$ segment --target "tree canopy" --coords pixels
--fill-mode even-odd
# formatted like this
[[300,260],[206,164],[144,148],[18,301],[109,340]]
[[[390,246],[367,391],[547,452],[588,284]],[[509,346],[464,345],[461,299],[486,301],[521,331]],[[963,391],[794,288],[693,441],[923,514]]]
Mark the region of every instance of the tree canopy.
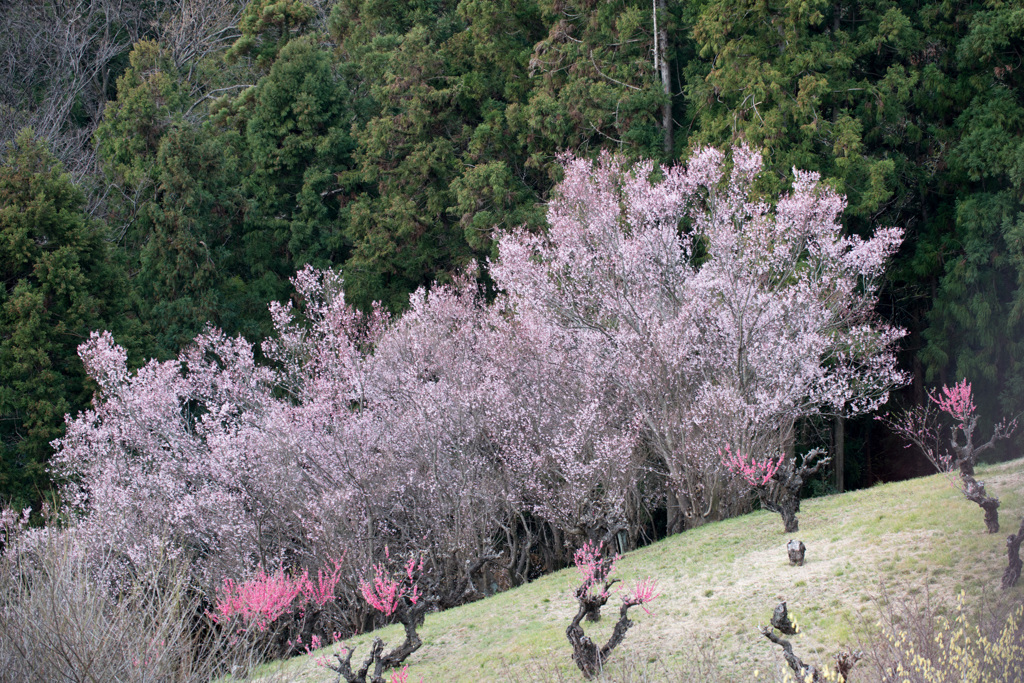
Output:
[[[819,173],[824,184],[848,198],[842,221],[847,235],[868,236],[879,226],[903,228],[905,238],[878,290],[878,310],[891,324],[906,329],[899,360],[914,380],[903,401],[922,403],[928,387],[965,377],[975,384],[981,415],[1016,414],[1024,407],[1024,274],[1022,29],[1021,11],[1011,3],[867,0],[793,2],[588,0],[211,0],[133,4],[114,11],[97,1],[66,5],[18,0],[0,8],[4,55],[0,68],[0,142],[7,157],[15,152],[14,131],[28,122],[73,172],[85,221],[109,226],[105,242],[133,325],[123,340],[133,357],[173,358],[208,323],[257,343],[274,329],[266,305],[290,296],[289,278],[306,265],[342,270],[349,302],[368,312],[377,300],[395,315],[410,307],[409,293],[432,282],[447,283],[470,267],[490,296],[495,293],[487,266],[503,236],[522,228],[542,233],[552,189],[562,178],[561,153],[592,159],[606,150],[631,160],[686,161],[698,147],[746,144],[763,152],[764,166],[752,188],[769,202],[792,189],[794,167]],[[846,481],[853,486],[914,471],[915,466],[869,422],[850,422]],[[57,45],[47,32],[54,21],[68,23],[78,42]],[[796,440],[820,440],[824,422],[811,420],[797,429]],[[77,364],[69,345],[57,354],[67,368]],[[50,430],[60,430],[61,411],[52,411]],[[6,437],[13,445],[25,434],[20,427]]]

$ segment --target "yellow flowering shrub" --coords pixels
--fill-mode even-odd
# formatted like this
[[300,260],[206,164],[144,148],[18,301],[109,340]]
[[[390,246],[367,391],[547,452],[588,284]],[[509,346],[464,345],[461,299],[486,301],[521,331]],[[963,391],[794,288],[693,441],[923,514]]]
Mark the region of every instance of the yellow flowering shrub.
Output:
[[893,659],[887,669],[887,683],[1018,683],[1024,680],[1024,603],[1010,610],[1002,624],[986,631],[970,620],[964,609],[964,595],[960,593],[954,618],[936,617],[932,643],[922,643],[905,629],[893,628],[886,634],[889,652]]

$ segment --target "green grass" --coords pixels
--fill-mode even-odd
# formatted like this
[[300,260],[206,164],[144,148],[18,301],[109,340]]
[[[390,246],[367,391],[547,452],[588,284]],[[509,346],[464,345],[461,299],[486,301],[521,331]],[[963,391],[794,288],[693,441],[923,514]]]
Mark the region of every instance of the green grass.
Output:
[[[620,666],[636,671],[637,663],[657,662],[657,671],[677,671],[695,658],[698,643],[712,643],[721,677],[731,681],[753,680],[753,671],[776,672],[781,665],[777,650],[758,633],[780,598],[786,600],[802,631],[792,639],[796,650],[806,661],[827,662],[840,645],[861,646],[876,627],[884,587],[891,595],[926,594],[941,607],[952,608],[957,593],[964,590],[967,604],[978,606],[987,598],[1021,600],[1024,590],[1019,584],[1009,596],[997,594],[1005,559],[1005,536],[1015,531],[1024,512],[1024,459],[979,469],[978,476],[1001,501],[1001,534],[986,535],[981,509],[952,488],[946,478],[934,476],[804,501],[799,515],[801,531],[787,536],[778,515],[762,512],[706,525],[627,554],[620,560],[618,574],[627,585],[639,577],[656,576],[661,594],[649,615],[635,608],[631,612],[635,625],[606,668],[610,678],[635,680],[616,670]],[[582,680],[572,663],[564,631],[574,610],[575,570],[570,569],[541,578],[525,586],[456,609],[428,615],[420,633],[425,645],[408,659],[410,681],[558,680]],[[305,656],[264,666],[257,674],[268,679],[309,682],[335,680],[328,670],[314,666],[312,657]],[[349,640],[356,651],[353,661],[361,661],[373,636],[379,636],[393,646],[401,641],[400,627],[394,626]],[[792,536],[807,544],[806,565],[790,567],[784,545]],[[600,643],[610,632],[614,616],[586,629]],[[605,611],[609,616],[617,612],[614,597]]]

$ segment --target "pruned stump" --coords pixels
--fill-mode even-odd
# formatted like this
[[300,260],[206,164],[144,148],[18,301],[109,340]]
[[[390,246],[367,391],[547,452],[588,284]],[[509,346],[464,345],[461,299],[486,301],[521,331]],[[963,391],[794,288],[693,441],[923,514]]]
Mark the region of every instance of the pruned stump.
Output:
[[1015,586],[1021,575],[1023,564],[1020,555],[1020,550],[1024,536],[1024,519],[1022,519],[1020,528],[1017,533],[1009,536],[1006,541],[1008,560],[1008,565],[1003,574],[1001,586],[1003,590],[1007,590]]
[[835,656],[836,669],[843,681],[847,680],[849,674],[857,663],[864,657],[863,651],[855,651],[848,648],[845,650],[840,650]]
[[[785,601],[779,603],[773,613],[770,626],[761,627],[760,632],[769,640],[782,648],[784,659],[796,675],[796,679],[802,683],[825,683],[836,679],[819,669],[815,665],[806,663],[795,653],[791,642],[776,635],[775,630],[787,635],[795,635],[799,630],[789,618]],[[846,681],[850,672],[858,661],[864,657],[862,652],[845,649],[835,655],[836,669],[841,681]]]
[[791,622],[788,616],[788,612],[786,602],[782,601],[777,606],[774,611],[770,622],[771,626],[785,635],[795,635],[797,631],[796,625]]
[[787,551],[789,559],[791,565],[803,566],[804,562],[806,547],[803,542],[794,539],[787,542]]

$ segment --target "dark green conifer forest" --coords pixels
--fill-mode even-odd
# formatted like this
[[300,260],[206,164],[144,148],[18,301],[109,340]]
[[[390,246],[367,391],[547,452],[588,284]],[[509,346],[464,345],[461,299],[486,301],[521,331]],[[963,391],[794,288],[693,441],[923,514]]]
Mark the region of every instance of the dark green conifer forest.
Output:
[[[929,387],[967,377],[973,384],[980,414],[990,422],[1024,408],[1024,7],[1000,0],[372,0],[8,0],[0,8],[0,496],[21,507],[47,496],[49,441],[63,433],[63,415],[86,408],[91,391],[75,349],[95,329],[110,329],[138,364],[148,357],[169,358],[208,323],[256,342],[271,329],[267,303],[291,296],[290,276],[307,263],[341,269],[349,298],[363,308],[377,301],[399,313],[413,289],[472,267],[485,285],[496,234],[523,225],[542,230],[545,200],[558,177],[560,152],[592,155],[604,150],[667,163],[685,161],[695,146],[746,143],[763,150],[768,170],[759,181],[766,197],[785,189],[792,167],[817,171],[848,198],[846,227],[862,235],[880,225],[905,227],[906,241],[888,271],[880,313],[908,330],[900,360],[914,381],[895,401],[921,404]],[[864,420],[843,426],[846,488],[914,474],[920,465],[874,421]],[[833,439],[833,424],[803,425],[807,442]],[[1018,438],[999,457],[1020,453]]]

